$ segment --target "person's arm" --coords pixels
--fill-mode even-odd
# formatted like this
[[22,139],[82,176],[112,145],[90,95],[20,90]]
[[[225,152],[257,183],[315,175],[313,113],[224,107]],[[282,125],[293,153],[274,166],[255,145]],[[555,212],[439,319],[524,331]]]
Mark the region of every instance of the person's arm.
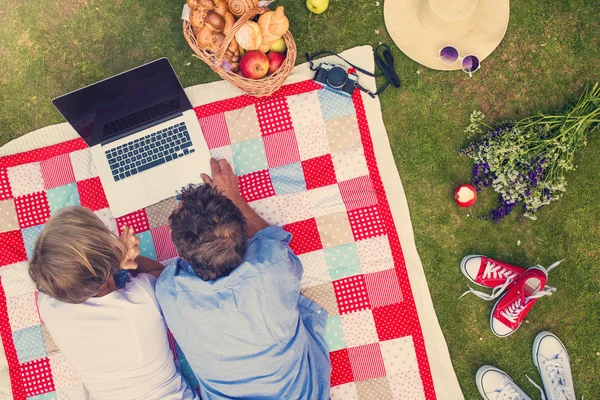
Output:
[[158,262],[143,256],[140,256],[139,242],[139,238],[135,236],[135,232],[133,228],[125,226],[121,235],[120,240],[125,247],[125,258],[121,264],[120,268],[123,269],[129,270],[132,275],[135,276],[139,273],[145,273],[150,274],[158,278],[164,269],[164,266]]
[[201,178],[205,184],[209,184],[219,189],[225,197],[229,198],[242,212],[246,220],[248,229],[248,238],[252,237],[259,231],[270,225],[261,217],[248,205],[239,192],[238,178],[235,174],[230,164],[224,159],[218,161],[212,157],[210,161],[212,180],[207,174],[201,174]]

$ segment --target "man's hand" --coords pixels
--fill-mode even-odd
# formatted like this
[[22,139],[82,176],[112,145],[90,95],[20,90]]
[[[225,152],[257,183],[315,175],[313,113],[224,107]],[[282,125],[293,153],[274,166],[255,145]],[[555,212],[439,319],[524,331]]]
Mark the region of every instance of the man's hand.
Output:
[[228,198],[239,207],[244,201],[240,194],[239,189],[238,178],[235,174],[230,164],[224,159],[218,161],[212,157],[210,161],[212,180],[207,174],[201,174],[201,178],[205,184],[209,184],[221,191],[224,196]]
[[123,233],[119,239],[125,248],[125,255],[124,260],[121,262],[120,269],[133,270],[137,269],[138,265],[135,261],[136,257],[140,254],[140,250],[139,245],[140,240],[135,234],[134,229],[126,226],[124,226]]

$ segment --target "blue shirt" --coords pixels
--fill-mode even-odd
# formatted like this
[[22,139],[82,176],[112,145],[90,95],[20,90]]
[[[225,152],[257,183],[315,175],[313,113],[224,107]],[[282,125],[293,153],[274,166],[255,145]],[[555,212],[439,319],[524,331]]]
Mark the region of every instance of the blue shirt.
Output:
[[303,271],[302,265],[289,246],[291,234],[276,226],[270,226],[257,233],[249,242],[243,263],[229,275],[213,281],[204,281],[195,274],[187,262],[180,259],[168,266],[161,275],[156,285],[156,293],[168,326],[179,344],[199,381],[202,399],[329,399],[331,365],[324,339],[327,312],[315,303],[300,294],[300,283]]

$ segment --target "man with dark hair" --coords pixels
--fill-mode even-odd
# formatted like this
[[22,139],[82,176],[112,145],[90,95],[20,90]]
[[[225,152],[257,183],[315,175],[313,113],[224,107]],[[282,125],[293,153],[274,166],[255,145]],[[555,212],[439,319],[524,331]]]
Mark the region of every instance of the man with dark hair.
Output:
[[300,294],[300,282],[303,271],[302,265],[289,246],[291,235],[279,227],[268,225],[240,196],[237,178],[228,162],[211,159],[211,178],[202,174],[203,185],[185,187],[178,196],[180,203],[169,219],[172,239],[181,257],[165,269],[156,285],[157,297],[168,325],[184,353],[200,384],[202,399],[312,399],[329,399],[331,364],[324,340],[326,311]]

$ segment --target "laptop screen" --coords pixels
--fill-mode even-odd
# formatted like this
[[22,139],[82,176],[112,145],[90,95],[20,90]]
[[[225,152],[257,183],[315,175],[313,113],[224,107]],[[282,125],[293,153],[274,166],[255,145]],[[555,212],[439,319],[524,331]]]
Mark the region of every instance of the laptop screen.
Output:
[[183,112],[192,108],[190,103],[168,59],[162,58],[54,99],[52,103],[90,147],[99,143],[120,137],[144,129],[169,117]]

